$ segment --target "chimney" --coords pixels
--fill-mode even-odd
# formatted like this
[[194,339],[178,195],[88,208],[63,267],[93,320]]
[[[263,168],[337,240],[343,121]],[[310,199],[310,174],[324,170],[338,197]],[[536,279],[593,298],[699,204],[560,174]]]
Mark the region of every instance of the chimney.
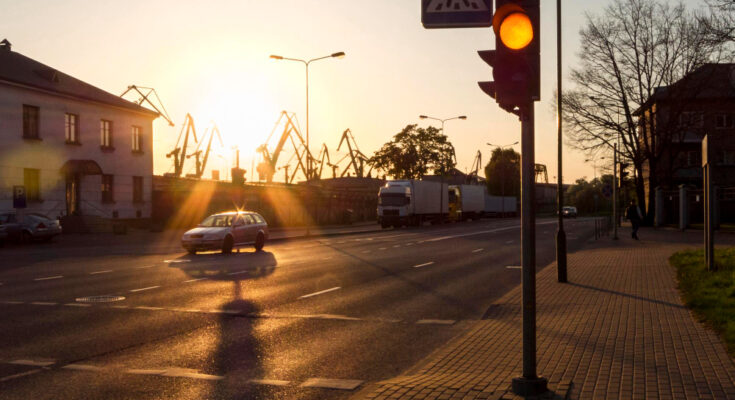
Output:
[[2,39],[4,40],[0,41],[0,49],[3,50],[7,51],[11,51],[11,43],[6,39]]

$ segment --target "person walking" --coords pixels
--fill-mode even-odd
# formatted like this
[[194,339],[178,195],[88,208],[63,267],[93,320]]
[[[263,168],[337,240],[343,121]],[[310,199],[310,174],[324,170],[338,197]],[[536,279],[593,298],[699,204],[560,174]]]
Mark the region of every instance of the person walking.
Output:
[[631,222],[632,228],[632,239],[639,240],[637,233],[641,223],[642,217],[641,212],[639,208],[634,200],[632,200],[628,208],[627,208],[625,216]]

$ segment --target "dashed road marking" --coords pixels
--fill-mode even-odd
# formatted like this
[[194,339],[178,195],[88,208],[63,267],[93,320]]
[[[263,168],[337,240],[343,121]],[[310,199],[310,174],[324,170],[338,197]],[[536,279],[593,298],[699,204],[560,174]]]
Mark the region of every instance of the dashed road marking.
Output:
[[145,269],[154,267],[154,265],[144,265],[146,266],[142,266],[134,267],[137,269]]
[[90,272],[90,276],[91,275],[103,274],[113,272],[113,270],[100,270],[102,271],[98,271]]
[[361,252],[364,254],[369,253],[372,251],[370,250],[365,250]]
[[507,269],[522,269],[522,266],[512,265],[514,266],[506,266]]
[[131,293],[135,292],[139,292],[149,290],[155,289],[161,287],[159,286],[150,286],[152,287],[148,287],[136,289],[130,290]]
[[160,375],[166,372],[166,370],[158,369],[129,369],[124,371],[124,372],[129,374],[146,375]]
[[207,280],[210,278],[194,278],[196,279],[192,279],[184,281],[183,283],[189,283],[198,281]]
[[152,311],[163,310],[166,308],[160,307],[142,306],[136,306],[135,309],[144,310],[150,310]]
[[25,302],[21,301],[4,301],[1,303],[6,304],[10,304],[14,305],[25,304]]
[[405,246],[411,246],[415,244],[412,242],[407,243]]
[[417,321],[416,324],[428,324],[447,325],[452,325],[457,322],[455,321],[457,320],[452,320],[432,319],[424,319]]
[[120,305],[114,305],[110,306],[111,308],[120,309],[126,309],[130,308],[130,306]]
[[422,267],[431,265],[435,263],[436,262],[430,261],[432,262],[428,262],[412,266],[414,268],[420,268]]
[[322,258],[322,260],[328,260],[332,258],[333,257],[330,256]]
[[100,371],[105,370],[105,368],[97,366],[85,364],[69,364],[62,367],[63,369],[67,369],[81,371],[85,371],[96,372]]
[[382,248],[379,248],[379,250],[385,250],[388,248],[384,247],[380,247]]
[[79,307],[91,307],[92,305],[93,304],[85,303],[65,303],[64,306]]
[[[191,260],[189,259],[173,259],[169,260],[165,260],[162,262],[167,263],[180,263],[191,262]],[[142,266],[141,268],[143,268]]]
[[28,303],[33,305],[50,306],[54,306],[59,304],[56,302],[45,302],[38,301],[34,302]]
[[483,251],[483,248],[479,248],[472,250],[472,253],[477,253]]
[[328,289],[305,295],[299,297],[299,299],[302,299],[311,297],[323,294],[337,290],[341,289],[341,287],[333,287]]
[[360,386],[364,381],[360,380],[334,379],[318,378],[312,378],[307,380],[299,386],[303,387],[307,387],[322,388],[342,390],[353,390]]
[[391,247],[396,248],[398,248],[402,246],[400,245],[394,245]]
[[57,276],[43,277],[39,278],[35,278],[34,281],[42,281],[49,280],[60,279],[64,277],[60,275]]
[[228,275],[238,275],[247,273],[250,271],[245,270],[243,271],[237,271],[226,274]]
[[508,240],[510,241],[506,241],[505,244],[511,244],[515,241],[512,240]]
[[184,368],[169,368],[160,376],[173,377],[179,377],[196,379],[209,380],[220,380],[224,379],[224,376],[204,374],[200,373],[196,370]]
[[35,370],[31,370],[16,374],[0,378],[0,382],[3,382],[18,378],[19,378],[37,373],[42,371],[42,369],[33,369]]

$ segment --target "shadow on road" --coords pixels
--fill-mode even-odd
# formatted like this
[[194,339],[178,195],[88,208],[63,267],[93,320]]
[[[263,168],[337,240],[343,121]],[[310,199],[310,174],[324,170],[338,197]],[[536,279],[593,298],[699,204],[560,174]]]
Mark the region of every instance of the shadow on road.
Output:
[[206,278],[210,280],[239,281],[266,277],[274,272],[278,263],[273,253],[266,251],[256,251],[252,252],[243,252],[228,254],[212,253],[192,255],[184,255],[169,261],[169,267],[180,269],[192,278]]

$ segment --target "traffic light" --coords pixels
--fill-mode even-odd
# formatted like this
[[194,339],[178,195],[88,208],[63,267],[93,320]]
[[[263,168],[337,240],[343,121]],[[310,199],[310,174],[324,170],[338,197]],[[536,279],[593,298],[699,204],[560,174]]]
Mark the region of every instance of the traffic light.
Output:
[[496,0],[496,8],[493,17],[493,28],[496,39],[496,50],[478,50],[479,57],[493,68],[493,81],[478,82],[479,87],[487,94],[494,98],[501,108],[509,112],[520,114],[521,109],[533,101],[538,101],[540,97],[540,58],[539,35],[539,0]]
[[629,174],[626,170],[629,165],[630,164],[620,162],[619,165],[619,177],[621,184],[621,186],[624,181],[624,180]]

